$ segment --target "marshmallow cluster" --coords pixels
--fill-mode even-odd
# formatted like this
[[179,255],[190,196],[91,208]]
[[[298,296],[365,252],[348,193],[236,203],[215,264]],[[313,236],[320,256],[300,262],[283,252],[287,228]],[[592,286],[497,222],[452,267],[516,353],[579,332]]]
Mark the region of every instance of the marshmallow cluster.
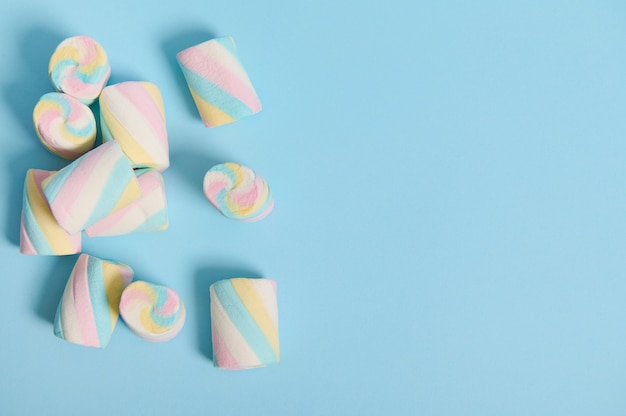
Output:
[[[141,81],[126,82],[105,87],[111,72],[107,54],[98,42],[86,36],[75,36],[64,40],[53,52],[49,65],[49,76],[56,91],[43,95],[34,108],[33,117],[36,132],[42,143],[48,150],[73,162],[57,172],[29,171],[25,182],[20,247],[22,253],[34,255],[62,255],[79,253],[81,249],[81,234],[84,230],[90,237],[119,235],[138,232],[162,231],[168,227],[168,221],[164,182],[161,174],[169,165],[169,150],[163,103],[159,89],[155,84]],[[95,117],[88,105],[99,99],[104,143],[94,148],[96,133]]]
[[176,336],[184,326],[185,318],[185,306],[174,290],[167,287],[152,285],[143,281],[132,282],[134,272],[128,265],[95,257],[87,254],[81,254],[78,259],[70,275],[62,297],[59,303],[54,321],[54,333],[57,337],[72,343],[88,347],[103,348],[108,344],[120,315],[131,329],[142,338],[155,342],[167,341]]
[[[83,230],[90,237],[118,235],[165,230],[168,226],[166,195],[162,172],[169,167],[169,151],[164,108],[159,88],[151,82],[135,81],[106,86],[111,70],[106,52],[98,42],[86,36],[75,36],[62,41],[51,56],[48,74],[56,91],[43,95],[32,112],[35,130],[45,149],[72,162],[56,172],[32,169],[26,175],[20,231],[20,253],[32,255],[66,255],[80,253]],[[69,278],[55,318],[54,332],[57,337],[76,344],[102,348],[108,343],[118,318],[121,298],[127,286],[136,287],[132,282],[133,272],[129,266],[81,253]],[[95,117],[89,106],[99,98],[103,143],[95,148],[96,126]],[[178,299],[176,304],[182,307],[182,317],[174,330],[157,340],[171,339],[184,325],[184,307]],[[138,291],[133,289],[125,297],[129,303]]]
[[[159,88],[148,81],[129,81],[107,86],[111,69],[106,52],[98,42],[86,36],[75,36],[62,41],[51,56],[48,73],[55,92],[44,94],[34,108],[33,118],[36,134],[47,150],[72,162],[58,171],[31,169],[26,174],[20,232],[20,252],[31,255],[66,255],[80,253],[83,231],[88,237],[115,236],[132,233],[161,231],[169,227],[163,173],[170,166],[168,138],[163,100]],[[179,295],[171,288],[142,281],[133,281],[133,271],[128,265],[82,253],[79,257],[69,277],[54,320],[54,334],[63,340],[88,347],[103,348],[108,344],[120,316],[134,333],[147,341],[162,342],[174,338],[185,326],[186,308]],[[214,366],[234,370],[262,367],[280,361],[275,280],[238,277],[217,282],[209,287]],[[261,111],[261,103],[242,64],[233,37],[220,37],[183,50],[176,56],[205,127],[214,127],[234,122]],[[208,200],[227,218],[245,222],[259,221],[272,211],[274,201],[267,182],[252,169],[229,161],[210,168],[204,177],[203,190]],[[95,147],[96,123],[90,105],[97,100],[99,104],[103,143]]]
[[[276,292],[276,281],[269,279],[256,279],[239,277],[215,282],[210,288],[210,306],[214,365],[220,369],[238,370],[262,367],[280,362]],[[205,127],[214,127],[230,123],[261,111],[261,103],[241,62],[236,45],[232,37],[222,37],[207,41],[184,50],[176,56]],[[211,204],[227,218],[244,222],[255,222],[267,216],[274,208],[274,201],[267,182],[251,168],[236,163],[229,162],[215,165],[206,172],[203,183],[204,194]]]

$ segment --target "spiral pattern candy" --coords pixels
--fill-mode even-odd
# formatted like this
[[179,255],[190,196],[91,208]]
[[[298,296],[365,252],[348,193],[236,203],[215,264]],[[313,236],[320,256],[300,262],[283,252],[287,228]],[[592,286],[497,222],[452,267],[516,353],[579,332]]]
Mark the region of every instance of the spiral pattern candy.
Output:
[[220,368],[235,370],[261,367],[280,362],[280,355],[278,325],[278,315],[276,295],[276,281],[269,279],[235,278],[216,282],[210,288],[210,304],[214,365]]
[[67,341],[85,346],[105,348],[109,341],[118,319],[120,298],[124,288],[130,284],[133,276],[133,270],[127,265],[100,259],[86,254],[80,254],[67,283],[56,313],[54,325],[54,334],[58,337]]
[[115,140],[119,142],[122,148],[135,167],[140,168],[153,168],[163,171],[169,166],[169,151],[163,103],[159,88],[154,83],[130,81],[108,86],[103,90],[100,99],[101,124],[104,142]]
[[225,216],[232,219],[247,222],[252,222],[260,220],[270,213],[273,208],[274,202],[268,186],[265,180],[249,168],[231,162],[227,162],[213,167],[205,174],[203,187],[205,195],[212,204]]
[[95,148],[42,182],[44,192],[54,216],[59,224],[67,231],[72,234],[81,231],[129,204],[140,196],[140,188],[136,177],[128,159],[123,153],[117,142],[109,142]]
[[143,281],[137,281],[128,286],[122,294],[120,304],[120,312],[125,322],[135,334],[148,341],[157,342],[168,341],[177,335],[184,325],[186,313],[184,305],[175,291],[168,287],[150,284]]
[[67,94],[54,92],[43,95],[35,107],[33,113],[33,120],[37,134],[44,146],[53,153],[66,159],[74,160],[94,147],[96,133],[96,124],[94,116],[89,107]]
[[24,188],[23,205],[20,232],[20,253],[31,255],[65,255],[79,253],[81,249],[81,233],[70,235],[56,221],[45,198],[41,184],[43,180],[55,172],[32,169],[27,171]]
[[93,39],[86,36],[75,36],[66,39],[59,44],[50,59],[48,70],[49,76],[55,89],[59,92],[65,92],[87,105],[92,104],[99,95],[110,76],[111,70],[107,54],[100,44]]
[[236,44],[231,36],[218,38],[193,46],[178,53],[177,58],[197,108],[206,127],[213,127],[233,122],[250,115],[257,113],[261,110],[261,103],[249,78],[239,59]]
[[130,204],[96,223],[86,229],[86,234],[91,237],[98,236],[111,236],[142,232],[149,232],[165,230],[168,226],[168,217],[163,176],[155,169],[139,169],[135,171],[141,191],[141,196]]

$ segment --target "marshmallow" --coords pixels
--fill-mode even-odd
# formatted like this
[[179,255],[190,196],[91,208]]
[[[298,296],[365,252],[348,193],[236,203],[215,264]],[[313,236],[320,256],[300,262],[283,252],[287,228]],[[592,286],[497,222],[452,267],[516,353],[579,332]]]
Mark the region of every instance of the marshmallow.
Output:
[[100,97],[100,105],[102,133],[104,142],[114,140],[118,141],[126,154],[132,162],[134,167],[144,167],[153,168],[163,171],[169,166],[169,151],[163,102],[159,89],[156,85],[148,82],[124,82],[104,88]]
[[111,70],[107,54],[98,42],[86,36],[74,36],[66,39],[59,44],[50,59],[48,73],[54,87],[58,92],[65,92],[87,105],[93,103],[110,77]]
[[125,287],[129,285],[133,277],[133,272],[131,268],[124,264],[104,260],[85,254],[81,254],[78,259],[70,276],[57,310],[54,323],[54,334],[58,337],[67,341],[85,346],[105,348],[109,341],[118,319],[120,298]]
[[214,166],[205,175],[203,185],[205,196],[225,217],[246,222],[252,222],[260,220],[270,213],[273,208],[274,202],[268,186],[265,180],[249,168],[230,162]]
[[178,53],[177,58],[201,117],[206,127],[213,127],[233,122],[250,115],[257,113],[261,110],[261,103],[249,78],[239,59],[236,44],[231,36],[218,38],[193,46]]
[[43,145],[51,152],[66,159],[73,160],[85,153],[93,148],[96,136],[96,124],[94,116],[89,107],[67,94],[54,92],[43,95],[35,107],[33,113],[33,120],[37,134]]
[[210,286],[210,304],[214,365],[219,368],[235,370],[261,367],[280,362],[280,357],[278,327],[278,316],[276,296],[276,281],[269,279],[234,278],[218,281]]
[[58,225],[43,194],[41,182],[53,173],[43,170],[29,169],[26,175],[23,199],[23,205],[20,232],[20,253],[31,255],[65,255],[79,253],[81,249],[81,233],[71,235]]
[[168,287],[150,284],[143,281],[136,281],[127,287],[122,294],[120,304],[120,313],[125,322],[134,333],[145,340],[153,342],[161,342],[170,340],[178,334],[184,325],[186,313],[184,305],[175,291]]
[[141,196],[130,204],[96,223],[86,229],[86,234],[91,237],[100,236],[111,236],[142,232],[162,231],[168,228],[168,218],[163,177],[159,172],[153,169],[140,169],[135,171],[141,191]]
[[53,214],[58,223],[68,232],[72,234],[81,231],[129,204],[140,196],[139,184],[130,164],[117,142],[109,142],[97,147],[79,158],[42,182],[43,189]]

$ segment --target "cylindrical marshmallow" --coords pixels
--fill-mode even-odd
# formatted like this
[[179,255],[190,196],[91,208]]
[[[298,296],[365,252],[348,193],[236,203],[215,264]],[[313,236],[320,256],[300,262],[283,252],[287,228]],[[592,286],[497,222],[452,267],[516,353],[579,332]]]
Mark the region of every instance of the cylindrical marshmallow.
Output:
[[103,90],[100,99],[101,124],[104,143],[113,140],[118,141],[126,154],[132,162],[134,167],[140,168],[145,167],[164,171],[169,165],[169,151],[163,102],[159,89],[154,83],[130,81],[108,86]]
[[234,370],[262,367],[279,362],[280,356],[278,326],[278,315],[276,295],[276,284],[274,280],[268,279],[234,278],[215,282],[210,288],[210,303],[214,365],[220,368]]
[[93,148],[96,136],[96,124],[94,116],[90,108],[76,99],[64,93],[52,92],[42,96],[33,111],[33,120],[37,134],[44,146],[51,152],[66,159],[73,160],[85,153]]
[[53,172],[43,170],[29,169],[26,175],[23,198],[23,205],[20,232],[20,252],[29,255],[65,255],[79,253],[81,249],[81,233],[70,235],[56,221],[45,198],[41,184],[43,180],[50,176]]
[[67,341],[85,346],[104,348],[109,341],[118,319],[120,298],[124,288],[132,282],[133,270],[127,265],[100,259],[86,254],[81,254],[76,263],[67,283],[56,313],[54,325],[54,334],[58,337]]
[[100,236],[114,236],[132,233],[161,231],[168,228],[168,216],[164,183],[162,175],[156,169],[139,169],[135,171],[141,191],[141,196],[130,204],[94,224],[86,229],[86,234],[91,237]]
[[86,36],[75,36],[66,39],[58,45],[51,57],[48,70],[49,76],[55,89],[59,92],[64,92],[88,105],[94,102],[99,95],[110,76],[111,70],[107,54],[100,44],[93,39]]
[[42,184],[44,192],[54,216],[58,223],[68,232],[72,234],[81,231],[129,204],[140,196],[140,188],[136,177],[128,159],[124,154],[117,142],[108,142],[87,153],[53,175],[44,180]]
[[128,286],[122,294],[120,304],[120,312],[124,321],[135,334],[148,341],[155,342],[161,342],[170,340],[178,334],[184,325],[186,314],[184,304],[175,291],[168,287],[150,284],[143,281],[137,281]]
[[213,39],[186,49],[177,54],[177,59],[181,68],[201,117],[206,127],[213,127],[233,122],[250,115],[257,113],[261,110],[261,104],[253,86],[239,58],[236,44],[231,36]]
[[205,174],[203,186],[205,195],[210,202],[225,216],[232,219],[247,222],[252,222],[260,220],[270,213],[275,204],[268,185],[264,179],[249,168],[232,162],[227,162],[213,167]]

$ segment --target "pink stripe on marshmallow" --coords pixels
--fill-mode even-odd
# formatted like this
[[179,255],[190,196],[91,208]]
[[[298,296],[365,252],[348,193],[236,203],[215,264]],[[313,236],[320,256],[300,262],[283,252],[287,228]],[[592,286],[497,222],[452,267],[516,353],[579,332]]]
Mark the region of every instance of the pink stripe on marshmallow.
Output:
[[53,135],[51,131],[51,126],[58,118],[58,114],[56,108],[55,110],[51,110],[45,111],[41,116],[37,122],[37,127],[43,135],[51,137]]
[[215,328],[212,332],[212,337],[213,349],[214,353],[213,356],[216,361],[216,365],[222,368],[236,370],[240,369],[241,367],[235,358],[227,347],[219,333]]
[[255,181],[254,185],[245,192],[239,192],[233,191],[230,195],[231,199],[240,206],[245,207],[252,206],[258,199],[263,192],[264,183],[262,182]]
[[73,123],[79,119],[84,116],[84,107],[81,102],[72,100],[67,100],[70,104],[70,110],[69,114],[63,114],[66,118],[66,122],[70,124]]
[[74,300],[79,326],[81,332],[82,344],[88,346],[99,347],[99,341],[91,301],[89,290],[88,260],[88,256],[81,255],[78,259],[73,276],[73,282]]
[[92,39],[86,36],[76,36],[75,45],[76,48],[79,49],[80,55],[80,64],[89,64],[96,60],[98,53],[97,48]]
[[74,75],[73,75],[63,81],[62,84],[64,91],[80,91],[81,96],[98,96],[101,89],[100,85],[94,84],[85,83]]
[[25,227],[24,223],[23,214],[22,214],[20,230],[20,253],[30,255],[36,255],[38,254],[35,249],[30,239]]
[[167,315],[173,315],[179,309],[180,305],[179,300],[175,292],[171,289],[167,287],[167,296],[166,301],[161,307],[155,310],[160,314]]

